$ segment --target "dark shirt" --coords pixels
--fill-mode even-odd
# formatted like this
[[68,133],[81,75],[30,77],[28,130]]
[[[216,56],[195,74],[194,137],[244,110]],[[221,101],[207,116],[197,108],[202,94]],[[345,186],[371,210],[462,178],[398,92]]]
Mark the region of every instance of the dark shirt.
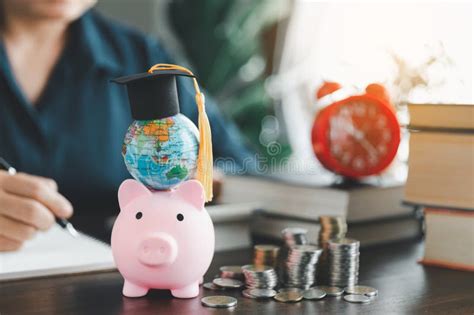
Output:
[[[108,20],[91,10],[70,25],[68,41],[60,59],[54,68],[43,93],[35,106],[28,101],[16,82],[3,46],[0,41],[0,154],[20,171],[52,178],[58,182],[60,191],[74,204],[76,216],[92,217],[100,213],[114,214],[118,212],[117,188],[124,179],[129,177],[121,155],[121,146],[126,130],[132,121],[125,87],[108,82],[112,78],[146,71],[152,65],[158,63],[169,63],[173,61],[158,42],[131,29]],[[234,125],[223,118],[211,98],[206,96],[206,108],[211,124],[215,157],[230,157],[239,162],[250,155],[242,142]],[[184,78],[178,84],[181,112],[197,123],[197,110],[194,99],[194,90],[191,80]]]

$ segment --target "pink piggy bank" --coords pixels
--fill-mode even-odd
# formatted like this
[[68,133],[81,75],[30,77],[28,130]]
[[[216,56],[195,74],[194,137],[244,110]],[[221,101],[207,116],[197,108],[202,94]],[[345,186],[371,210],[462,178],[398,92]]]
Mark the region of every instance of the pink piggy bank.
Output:
[[137,181],[128,178],[121,185],[118,192],[118,197],[121,210],[116,220],[112,231],[111,242],[114,260],[119,271],[124,278],[123,296],[132,297],[138,297],[146,295],[149,289],[169,289],[174,297],[183,298],[189,298],[196,297],[199,292],[199,285],[212,260],[215,242],[213,225],[210,217],[204,207],[204,191],[202,185],[197,180],[191,180],[184,182],[174,190],[153,192]]

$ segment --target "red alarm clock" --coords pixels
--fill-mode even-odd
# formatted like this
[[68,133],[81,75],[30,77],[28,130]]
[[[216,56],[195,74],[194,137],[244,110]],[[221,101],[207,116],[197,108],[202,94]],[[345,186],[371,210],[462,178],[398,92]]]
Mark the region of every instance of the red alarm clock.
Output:
[[319,112],[315,120],[312,131],[312,141],[315,154],[324,167],[338,174],[354,179],[378,174],[390,165],[396,155],[400,141],[400,127],[395,113],[391,106],[386,99],[369,94],[364,94],[349,97],[340,101],[331,104]]

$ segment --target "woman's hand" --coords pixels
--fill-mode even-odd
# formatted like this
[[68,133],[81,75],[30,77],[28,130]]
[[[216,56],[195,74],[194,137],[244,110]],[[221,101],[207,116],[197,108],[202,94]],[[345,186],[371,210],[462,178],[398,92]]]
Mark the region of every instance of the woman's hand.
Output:
[[32,238],[38,230],[47,230],[55,223],[55,217],[66,218],[70,217],[74,211],[69,201],[57,191],[57,185],[54,180],[42,177],[21,173],[12,176],[5,171],[0,171],[0,251],[9,251],[18,249],[27,240]]

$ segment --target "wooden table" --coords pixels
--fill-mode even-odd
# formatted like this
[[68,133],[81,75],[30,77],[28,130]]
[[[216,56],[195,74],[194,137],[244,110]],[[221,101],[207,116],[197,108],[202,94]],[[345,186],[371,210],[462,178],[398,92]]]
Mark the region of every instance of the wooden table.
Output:
[[[422,266],[415,262],[422,256],[422,246],[418,241],[381,246],[361,251],[360,283],[372,286],[379,290],[379,295],[371,304],[361,305],[348,303],[340,298],[326,298],[320,301],[304,301],[294,304],[279,303],[273,300],[259,301],[242,297],[238,291],[215,292],[201,289],[200,296],[193,299],[175,299],[166,291],[152,291],[144,298],[128,298],[121,296],[122,278],[117,272],[90,274],[0,283],[0,315],[19,314],[23,315],[32,314],[165,314],[286,314],[444,314],[474,314],[474,273],[470,273]],[[252,251],[246,250],[217,253],[212,265],[205,278],[210,281],[222,265],[243,264],[250,262]],[[200,297],[215,294],[226,294],[238,298],[238,305],[233,309],[212,309],[201,306]]]

